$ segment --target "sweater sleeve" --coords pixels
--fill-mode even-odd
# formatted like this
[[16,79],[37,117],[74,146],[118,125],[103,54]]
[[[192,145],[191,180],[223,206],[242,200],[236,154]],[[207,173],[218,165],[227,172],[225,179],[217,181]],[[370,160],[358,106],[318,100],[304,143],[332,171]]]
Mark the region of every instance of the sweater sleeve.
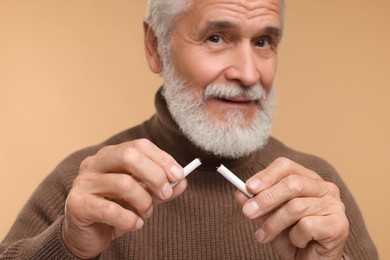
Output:
[[45,178],[32,195],[19,214],[10,230],[0,245],[0,259],[76,259],[67,249],[62,240],[61,230],[64,217],[64,209],[65,201],[75,177],[78,173],[79,166],[81,161],[87,154],[84,152],[79,152],[68,157],[49,175]]
[[[12,243],[11,241],[9,244],[6,238],[1,245],[1,250],[0,259],[70,259],[77,259],[68,251],[66,247],[63,243],[61,236],[61,230],[63,217],[61,217],[46,229],[42,232],[36,236],[29,238],[16,237],[20,239]],[[10,238],[14,238],[13,234],[12,229],[8,237]]]

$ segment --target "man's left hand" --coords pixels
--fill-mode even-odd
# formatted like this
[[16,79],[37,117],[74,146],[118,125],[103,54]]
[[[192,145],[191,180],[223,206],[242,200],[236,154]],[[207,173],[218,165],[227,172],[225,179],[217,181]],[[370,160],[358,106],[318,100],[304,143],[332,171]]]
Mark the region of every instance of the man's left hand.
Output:
[[261,243],[271,243],[273,248],[279,255],[283,259],[341,259],[349,231],[349,223],[345,213],[345,208],[340,198],[340,193],[338,188],[335,184],[325,181],[316,173],[286,158],[278,158],[265,169],[259,172],[249,179],[246,184],[248,190],[256,196],[250,199],[243,193],[239,191],[236,192],[236,199],[242,205],[245,216],[258,222],[260,226],[255,235],[257,241]]

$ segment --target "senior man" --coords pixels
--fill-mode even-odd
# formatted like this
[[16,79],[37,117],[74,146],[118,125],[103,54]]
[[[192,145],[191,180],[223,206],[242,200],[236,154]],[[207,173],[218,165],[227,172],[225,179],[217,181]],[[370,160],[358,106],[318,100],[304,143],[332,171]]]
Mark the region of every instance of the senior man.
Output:
[[[146,57],[151,70],[163,76],[164,82],[155,99],[157,113],[142,124],[118,134],[101,144],[76,152],[63,161],[41,184],[20,214],[16,222],[1,245],[1,258],[56,259],[88,258],[115,259],[347,259],[378,259],[376,250],[366,230],[360,213],[350,193],[334,169],[321,159],[292,150],[274,138],[270,134],[275,95],[273,85],[277,64],[277,51],[283,29],[283,0],[150,0],[144,25]],[[222,163],[246,182],[246,188],[254,195],[251,199],[236,189],[214,170]],[[187,179],[183,179],[183,165],[198,157],[203,163]]]

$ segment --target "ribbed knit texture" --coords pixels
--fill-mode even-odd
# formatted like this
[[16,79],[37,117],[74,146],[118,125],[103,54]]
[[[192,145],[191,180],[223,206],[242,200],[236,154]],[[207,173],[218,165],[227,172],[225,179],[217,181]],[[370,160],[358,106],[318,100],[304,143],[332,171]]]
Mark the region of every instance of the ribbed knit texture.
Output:
[[157,114],[142,124],[118,134],[100,145],[84,149],[73,154],[67,158],[44,180],[24,207],[10,231],[0,246],[0,259],[76,259],[65,247],[61,238],[61,227],[63,219],[65,199],[77,174],[80,163],[85,157],[94,154],[104,145],[115,144],[139,138],[147,138],[174,157],[183,166],[195,158],[202,159],[202,165],[188,177],[188,188],[183,194],[174,200],[155,207],[152,217],[146,221],[142,230],[131,233],[112,242],[111,246],[100,255],[99,259],[250,259],[279,259],[269,244],[263,245],[255,242],[254,233],[258,227],[256,223],[245,218],[241,209],[234,199],[235,188],[215,171],[216,167],[222,163],[245,181],[253,174],[269,165],[272,161],[281,156],[287,157],[315,171],[325,179],[333,182],[339,186],[350,224],[350,234],[346,248],[346,254],[352,259],[378,259],[376,250],[368,234],[360,212],[350,193],[334,169],[326,162],[316,157],[294,151],[272,137],[265,148],[247,157],[235,161],[218,158],[195,147],[184,137],[168,113],[165,102],[159,91],[156,96],[156,104]]

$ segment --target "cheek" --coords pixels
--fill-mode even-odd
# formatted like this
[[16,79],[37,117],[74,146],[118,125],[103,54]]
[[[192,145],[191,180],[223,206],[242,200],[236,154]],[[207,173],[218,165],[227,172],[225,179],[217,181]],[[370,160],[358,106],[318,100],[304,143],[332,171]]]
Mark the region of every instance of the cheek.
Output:
[[275,60],[269,61],[266,62],[262,64],[259,69],[260,78],[260,82],[263,87],[267,90],[269,91],[273,86],[277,68],[277,64],[276,59]]
[[[174,64],[179,75],[186,83],[190,87],[198,90],[201,96],[204,88],[209,84],[221,80],[226,80],[224,72],[229,66],[226,64],[235,64],[232,61],[232,57],[223,55],[217,57],[208,55],[196,48],[180,48],[181,51],[176,53],[176,59],[174,59]],[[277,64],[276,56],[268,59],[260,58],[257,62],[257,69],[260,76],[260,82],[265,89],[269,90],[272,88],[276,72]]]
[[188,84],[188,86],[201,89],[205,88],[208,84],[212,83],[221,73],[223,69],[218,63],[214,61],[210,61],[210,58],[205,57],[200,53],[193,52],[189,54],[185,52],[182,52],[180,58],[175,61],[175,64],[177,71],[182,79]]

